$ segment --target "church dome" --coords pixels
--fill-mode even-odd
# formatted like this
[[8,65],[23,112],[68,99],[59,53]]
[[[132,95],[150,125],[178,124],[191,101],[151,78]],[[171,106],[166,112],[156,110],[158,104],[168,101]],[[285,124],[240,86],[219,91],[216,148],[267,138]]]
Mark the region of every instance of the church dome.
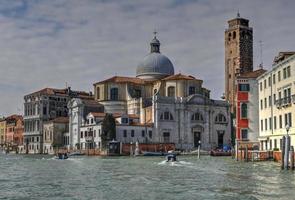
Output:
[[165,77],[163,76],[173,75],[174,73],[174,68],[172,63],[169,59],[169,58],[164,55],[160,53],[160,44],[159,40],[155,36],[151,42],[150,44],[151,46],[151,53],[144,57],[145,58],[141,61],[137,67],[136,73],[136,77],[146,79],[157,79]]

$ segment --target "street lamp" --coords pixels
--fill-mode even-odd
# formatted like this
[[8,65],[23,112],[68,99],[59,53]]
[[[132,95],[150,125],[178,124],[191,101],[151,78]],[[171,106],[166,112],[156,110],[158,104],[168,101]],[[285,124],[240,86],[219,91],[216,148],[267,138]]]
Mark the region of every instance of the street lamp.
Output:
[[290,129],[290,128],[289,124],[286,124],[285,128],[286,128],[287,135],[288,137],[288,133]]

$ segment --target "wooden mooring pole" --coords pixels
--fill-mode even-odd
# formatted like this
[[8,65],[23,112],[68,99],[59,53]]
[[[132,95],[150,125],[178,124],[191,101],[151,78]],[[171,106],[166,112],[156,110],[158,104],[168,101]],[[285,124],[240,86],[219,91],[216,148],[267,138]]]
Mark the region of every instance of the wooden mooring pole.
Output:
[[284,163],[284,168],[287,169],[288,169],[289,165],[289,158],[290,142],[290,136],[287,135],[285,138],[285,148]]
[[291,145],[289,153],[290,161],[290,169],[293,170],[294,170],[294,147],[292,146]]
[[245,157],[244,158],[247,163],[248,161],[248,145],[246,145],[245,150]]

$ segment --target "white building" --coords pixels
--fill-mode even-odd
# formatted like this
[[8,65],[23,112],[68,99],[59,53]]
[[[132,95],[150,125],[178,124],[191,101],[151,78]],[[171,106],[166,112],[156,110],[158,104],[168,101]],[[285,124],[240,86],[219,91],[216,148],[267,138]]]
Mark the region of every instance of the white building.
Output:
[[[226,101],[210,99],[210,91],[202,86],[203,81],[190,75],[174,74],[174,67],[169,58],[160,53],[160,41],[155,37],[151,43],[151,53],[146,56],[138,66],[136,72],[136,77],[125,77],[117,76],[98,82],[94,84],[95,100],[104,106],[105,112],[111,113],[132,114],[138,115],[139,117],[136,129],[127,125],[118,125],[128,132],[127,128],[131,129],[130,134],[137,135],[138,140],[142,140],[143,131],[141,127],[145,127],[149,124],[144,140],[157,143],[175,143],[177,148],[182,149],[192,149],[197,147],[201,141],[201,147],[207,150],[225,145],[230,144],[231,132],[231,123],[229,105]],[[122,133],[119,132],[118,139],[122,141],[131,141],[126,137],[121,138]]]
[[258,78],[259,86],[259,120],[260,124],[259,126],[260,132],[259,136],[260,144],[261,149],[267,150],[271,150],[274,148],[280,149],[282,144],[281,140],[283,135],[286,135],[286,131],[285,127],[287,123],[291,127],[289,133],[291,137],[291,145],[295,145],[295,73],[295,52],[281,52],[275,59],[272,69]]
[[81,140],[80,142],[81,136],[81,128],[85,123],[86,116],[91,112],[103,112],[103,106],[98,103],[91,98],[73,98],[68,102],[69,116],[69,138],[68,145],[70,150],[80,149]]

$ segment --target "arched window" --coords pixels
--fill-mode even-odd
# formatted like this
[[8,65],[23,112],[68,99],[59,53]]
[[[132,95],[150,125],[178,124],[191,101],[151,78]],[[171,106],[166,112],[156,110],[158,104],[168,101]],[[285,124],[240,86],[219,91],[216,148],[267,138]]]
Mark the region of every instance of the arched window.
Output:
[[160,120],[173,120],[173,116],[172,115],[169,111],[166,111],[160,115]]
[[241,117],[243,118],[247,118],[248,111],[246,110],[248,110],[247,105],[246,103],[242,103],[241,108]]
[[228,41],[232,40],[231,39],[231,33],[229,33],[228,36]]
[[215,122],[218,123],[226,123],[227,122],[226,117],[222,114],[221,113],[219,114],[215,117]]
[[175,87],[173,86],[169,86],[168,89],[168,97],[175,97]]
[[234,30],[233,35],[233,39],[237,38],[236,37],[236,32]]
[[198,113],[194,113],[191,118],[192,121],[203,121],[203,117],[202,114],[197,112]]
[[110,99],[113,100],[118,100],[118,88],[111,88],[110,92],[111,94],[110,95]]

